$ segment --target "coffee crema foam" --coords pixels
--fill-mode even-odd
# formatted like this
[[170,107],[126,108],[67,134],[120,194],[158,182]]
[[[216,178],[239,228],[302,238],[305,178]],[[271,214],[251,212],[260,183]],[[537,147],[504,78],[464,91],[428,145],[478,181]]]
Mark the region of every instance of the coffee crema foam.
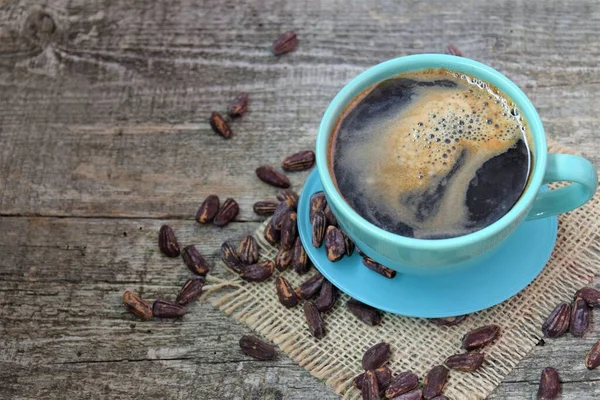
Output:
[[330,166],[339,191],[354,210],[369,221],[390,232],[416,238],[443,238],[460,236],[483,228],[500,218],[510,210],[526,187],[531,163],[528,128],[514,106],[496,89],[472,77],[441,69],[405,73],[372,86],[355,98],[339,119],[330,144]]

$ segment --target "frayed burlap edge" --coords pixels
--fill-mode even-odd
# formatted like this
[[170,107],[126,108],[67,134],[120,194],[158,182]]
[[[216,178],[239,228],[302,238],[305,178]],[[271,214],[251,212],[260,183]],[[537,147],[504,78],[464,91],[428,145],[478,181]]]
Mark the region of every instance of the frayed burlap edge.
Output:
[[[484,367],[474,373],[452,371],[444,393],[453,399],[482,399],[488,396],[510,371],[536,344],[542,336],[541,324],[556,304],[571,299],[576,290],[588,283],[593,277],[600,262],[600,195],[597,194],[588,204],[572,212],[560,216],[557,243],[550,260],[541,274],[522,292],[497,306],[471,315],[460,325],[453,327],[437,327],[423,319],[404,317],[385,313],[381,325],[374,327],[366,326],[355,318],[344,306],[348,296],[342,295],[335,308],[324,315],[327,334],[322,340],[316,340],[308,332],[301,305],[289,310],[279,303],[275,292],[274,277],[263,283],[246,283],[235,277],[228,279],[210,278],[205,295],[213,305],[245,324],[275,344],[296,362],[308,370],[312,375],[325,382],[344,398],[353,399],[360,397],[360,393],[352,387],[352,379],[361,372],[361,358],[366,349],[377,342],[385,341],[391,344],[394,354],[389,367],[396,373],[410,369],[422,377],[432,367],[441,363],[450,355],[461,352],[460,343],[465,332],[486,324],[499,324],[503,329],[499,340],[484,349],[486,360]],[[277,249],[263,240],[264,223],[255,233],[263,259],[274,259]],[[295,286],[307,279],[314,271],[302,277],[289,270],[281,273]],[[550,153],[574,153],[553,142],[549,142]],[[222,287],[235,287],[224,294],[209,295]]]

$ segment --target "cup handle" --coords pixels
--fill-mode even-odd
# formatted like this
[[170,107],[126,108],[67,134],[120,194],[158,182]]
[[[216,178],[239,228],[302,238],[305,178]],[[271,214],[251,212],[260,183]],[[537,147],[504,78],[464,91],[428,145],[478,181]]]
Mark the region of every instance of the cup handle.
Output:
[[598,184],[598,178],[597,173],[592,163],[585,158],[573,155],[563,154],[548,154],[547,169],[543,181],[544,184],[553,182],[564,181],[570,182],[569,186],[561,187],[557,189],[539,192],[526,218],[528,220],[543,218],[552,216],[570,211],[581,206],[591,199],[596,191]]

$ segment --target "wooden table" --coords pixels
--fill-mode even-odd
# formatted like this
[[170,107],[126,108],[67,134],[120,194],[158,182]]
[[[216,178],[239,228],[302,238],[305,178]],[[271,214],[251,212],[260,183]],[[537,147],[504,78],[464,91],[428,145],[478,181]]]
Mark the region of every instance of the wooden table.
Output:
[[[523,88],[538,109],[549,136],[599,162],[600,101],[600,1],[440,1],[237,1],[143,0],[83,1],[0,0],[0,387],[0,398],[335,399],[335,393],[285,356],[274,362],[258,362],[241,355],[236,341],[250,330],[205,303],[195,303],[187,316],[178,322],[140,322],[125,313],[120,300],[124,289],[133,289],[149,299],[173,296],[189,274],[179,259],[163,258],[156,249],[157,230],[163,222],[173,225],[182,243],[194,243],[215,264],[220,243],[258,228],[262,219],[252,212],[252,202],[275,194],[276,190],[256,180],[253,169],[260,164],[279,164],[286,154],[312,148],[322,112],[338,90],[352,77],[380,61],[407,54],[443,51],[452,42],[466,55],[499,69]],[[532,399],[542,367],[558,365],[566,399],[591,399],[600,397],[600,371],[587,371],[581,361],[598,334],[581,339],[563,338],[539,344],[494,392],[492,399]],[[210,193],[237,199],[242,209],[236,221],[223,229],[196,224],[192,218],[200,202]],[[232,124],[233,138],[226,141],[212,132],[206,120],[213,110],[223,111],[231,99],[242,90],[251,94],[251,112]],[[296,29],[301,43],[295,52],[276,59],[269,47],[280,32]],[[300,189],[306,173],[291,174],[294,188]]]

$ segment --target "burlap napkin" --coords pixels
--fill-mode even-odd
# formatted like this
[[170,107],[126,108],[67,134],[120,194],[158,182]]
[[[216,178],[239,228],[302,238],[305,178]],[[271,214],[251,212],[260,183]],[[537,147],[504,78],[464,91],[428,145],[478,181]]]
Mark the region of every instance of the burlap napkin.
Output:
[[[471,315],[456,327],[438,327],[424,319],[404,317],[385,313],[381,325],[375,327],[367,326],[350,313],[344,305],[349,297],[342,295],[334,309],[324,315],[327,334],[322,340],[316,340],[309,334],[301,305],[289,310],[280,304],[275,293],[274,277],[263,283],[248,283],[238,280],[212,285],[214,289],[234,283],[235,289],[207,297],[216,307],[247,325],[268,339],[314,376],[324,381],[345,398],[352,399],[360,397],[360,392],[352,387],[352,379],[361,372],[361,359],[365,350],[374,344],[383,341],[390,343],[393,350],[393,358],[389,367],[396,373],[410,369],[422,377],[432,366],[440,364],[450,355],[460,352],[461,337],[469,330],[487,324],[499,324],[503,329],[499,340],[484,349],[486,360],[484,367],[474,373],[452,371],[444,393],[451,399],[482,399],[489,395],[509,372],[536,344],[542,336],[541,327],[543,320],[558,303],[570,300],[575,292],[591,280],[600,264],[600,195],[596,195],[592,201],[573,212],[560,216],[557,242],[551,258],[542,273],[522,292],[497,306]],[[263,240],[263,226],[255,233],[261,248],[261,258],[274,259],[277,250]],[[289,269],[282,274],[295,286],[307,279],[311,274],[300,277]],[[574,153],[550,141],[550,153]]]

